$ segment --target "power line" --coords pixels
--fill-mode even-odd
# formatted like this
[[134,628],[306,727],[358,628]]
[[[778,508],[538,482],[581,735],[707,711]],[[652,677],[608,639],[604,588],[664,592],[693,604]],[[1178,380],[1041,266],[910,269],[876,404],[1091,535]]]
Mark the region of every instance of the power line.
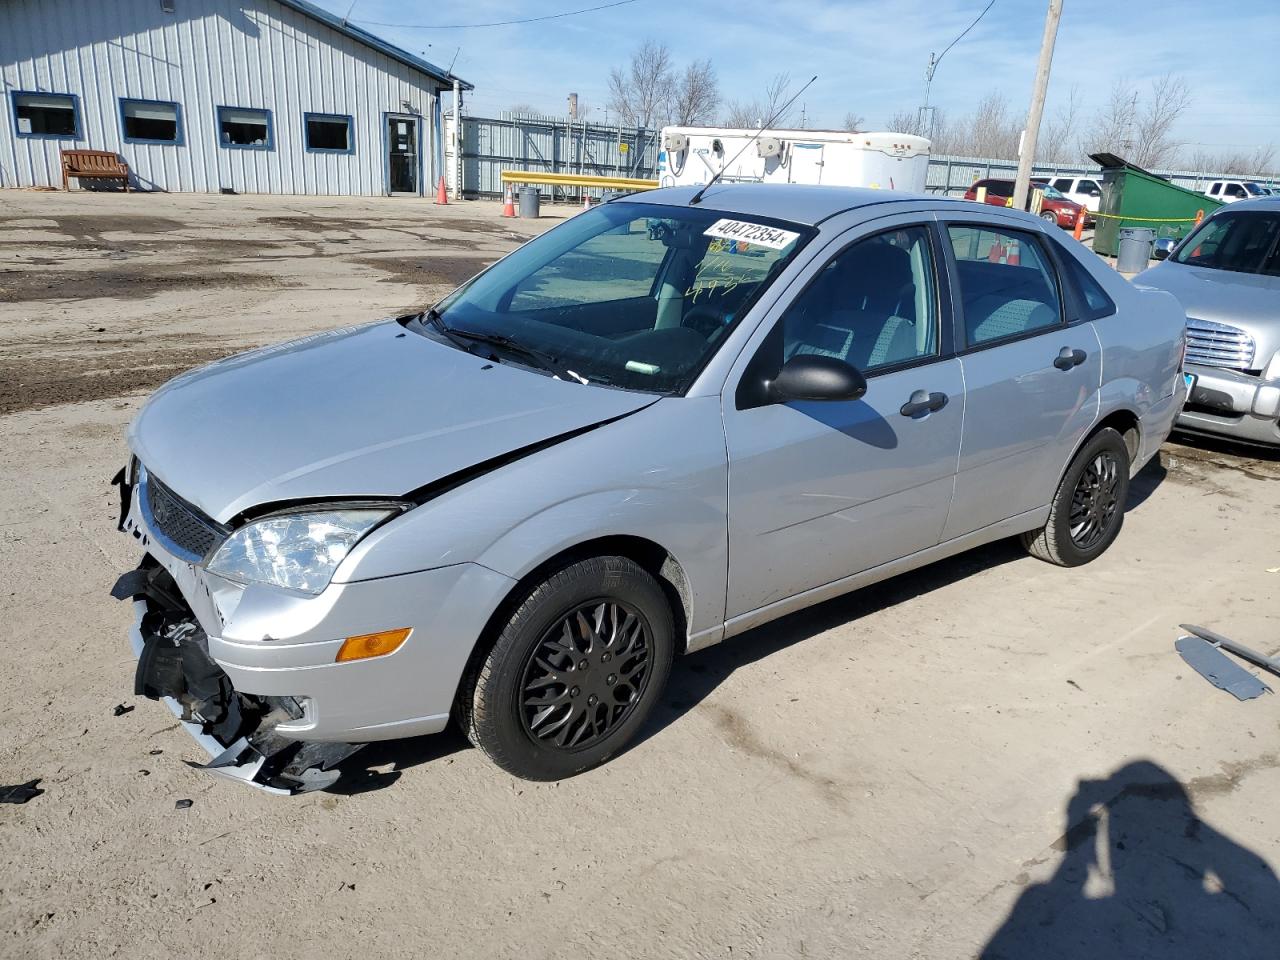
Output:
[[412,29],[424,29],[441,30],[482,28],[533,23],[558,19],[614,8],[633,3],[638,0],[616,0],[614,2],[558,13],[533,17],[481,23],[455,24],[428,24],[384,22],[361,20],[357,22],[372,26]]

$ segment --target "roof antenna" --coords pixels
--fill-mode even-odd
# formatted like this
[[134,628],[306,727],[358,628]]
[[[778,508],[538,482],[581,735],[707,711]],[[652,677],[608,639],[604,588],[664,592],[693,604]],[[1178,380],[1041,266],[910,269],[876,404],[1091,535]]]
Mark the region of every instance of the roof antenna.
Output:
[[814,75],[785,103],[770,117],[764,122],[760,128],[748,141],[729,161],[722,165],[720,170],[703,186],[696,193],[688,202],[691,205],[696,205],[700,200],[705,192],[720,179],[726,169],[742,155],[773,123],[776,119],[784,114],[787,110],[812,83],[818,78]]

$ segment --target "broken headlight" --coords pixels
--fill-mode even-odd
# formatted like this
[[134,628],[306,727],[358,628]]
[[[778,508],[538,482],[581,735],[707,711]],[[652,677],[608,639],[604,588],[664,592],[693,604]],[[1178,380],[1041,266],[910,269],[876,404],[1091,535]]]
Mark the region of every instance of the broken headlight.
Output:
[[235,531],[219,548],[207,566],[211,572],[234,581],[266,583],[318,595],[327,587],[336,569],[352,548],[366,534],[399,510],[386,508],[350,508],[274,515],[249,523]]

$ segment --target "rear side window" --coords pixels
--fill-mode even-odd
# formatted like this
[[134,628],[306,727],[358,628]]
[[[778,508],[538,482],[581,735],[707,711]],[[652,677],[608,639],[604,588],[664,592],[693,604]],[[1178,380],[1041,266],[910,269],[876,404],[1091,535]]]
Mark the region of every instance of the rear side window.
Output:
[[1215,196],[1220,194],[1221,188],[1221,183],[1215,182],[1211,187],[1209,193]]
[[836,357],[866,372],[938,355],[937,306],[935,273],[928,228],[913,226],[888,231],[853,243],[834,257],[782,317],[783,361],[802,354]]
[[1074,284],[1084,306],[1083,319],[1098,319],[1115,313],[1114,303],[1088,269],[1069,253],[1062,249],[1058,258],[1063,265],[1067,275]]
[[1072,191],[1073,181],[1069,178],[1060,178],[1053,181],[1053,185],[1056,189],[1065,193]]
[[967,345],[972,346],[1015,338],[1040,330],[1060,326],[1063,320],[1062,307],[1056,276],[1043,250],[1032,235],[1018,231],[975,225],[949,225],[948,235],[955,258]]

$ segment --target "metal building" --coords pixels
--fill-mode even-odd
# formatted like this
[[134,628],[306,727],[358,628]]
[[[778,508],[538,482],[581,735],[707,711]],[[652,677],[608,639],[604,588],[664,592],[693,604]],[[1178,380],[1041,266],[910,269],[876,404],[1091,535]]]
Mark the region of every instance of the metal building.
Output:
[[0,0],[0,187],[62,186],[62,150],[89,149],[112,151],[128,162],[133,188],[172,191],[305,194],[418,195],[431,192],[444,167],[440,94],[455,88],[473,88],[443,70],[303,0]]

